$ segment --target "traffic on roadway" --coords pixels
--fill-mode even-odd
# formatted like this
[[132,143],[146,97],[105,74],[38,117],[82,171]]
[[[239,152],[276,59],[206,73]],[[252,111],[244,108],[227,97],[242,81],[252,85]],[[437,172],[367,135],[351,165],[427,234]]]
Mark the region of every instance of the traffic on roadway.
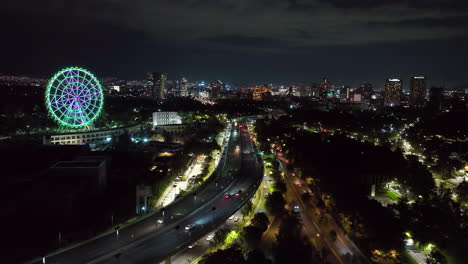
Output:
[[240,121],[238,126],[232,126],[229,140],[223,146],[224,150],[219,163],[212,176],[196,190],[176,200],[171,204],[148,217],[128,226],[116,229],[114,232],[87,242],[75,247],[47,256],[28,263],[80,263],[153,263],[164,260],[181,250],[187,247],[223,223],[253,195],[261,182],[263,173],[263,167],[261,159],[249,133],[243,126],[244,122]]

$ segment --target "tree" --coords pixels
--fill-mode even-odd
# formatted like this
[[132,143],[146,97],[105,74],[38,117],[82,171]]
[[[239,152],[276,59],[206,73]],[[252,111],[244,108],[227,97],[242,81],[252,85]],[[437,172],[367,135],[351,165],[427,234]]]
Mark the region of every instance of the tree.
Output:
[[200,261],[199,263],[202,264],[217,264],[221,263],[226,264],[244,264],[245,262],[242,252],[238,246],[235,245],[223,250],[218,250],[212,253],[204,255]]
[[250,200],[245,203],[245,204],[242,208],[242,214],[244,218],[246,216],[249,215],[253,208],[253,205],[251,201]]
[[255,249],[247,254],[247,259],[246,264],[271,264],[272,262],[268,259],[265,256],[261,250]]
[[305,192],[301,194],[301,199],[305,202],[307,202],[311,200],[311,194],[309,192]]
[[281,215],[285,213],[285,209],[284,207],[286,203],[285,200],[280,192],[276,191],[275,191],[268,195],[267,197],[265,205],[268,212],[272,215],[277,215],[275,216]]
[[275,185],[275,189],[280,192],[283,193],[284,193],[288,190],[287,189],[285,182],[283,180],[277,179]]
[[426,263],[429,264],[446,264],[448,263],[444,255],[438,250],[433,250],[430,254],[426,260]]
[[276,263],[283,264],[290,263],[293,259],[295,264],[306,264],[319,262],[321,259],[318,253],[311,245],[305,236],[302,235],[302,223],[296,214],[287,214],[281,223],[277,237],[277,241],[274,247],[276,254],[275,259]]
[[245,251],[248,252],[256,248],[258,248],[257,247],[261,240],[262,231],[258,228],[254,226],[250,225],[249,225],[245,227],[244,227],[241,234],[241,240],[240,238],[241,244],[242,246]]
[[229,233],[229,229],[225,228],[219,228],[215,233],[213,239],[213,243],[217,245],[223,244],[226,238],[228,233]]
[[330,239],[334,242],[335,242],[337,238],[337,234],[335,230],[330,230],[329,235],[330,235]]
[[467,181],[463,181],[455,188],[455,192],[456,192],[458,196],[458,200],[461,204],[466,203],[468,203],[468,183]]
[[262,212],[255,214],[251,221],[253,226],[254,226],[260,229],[262,231],[260,232],[265,232],[267,230],[270,223],[270,222],[266,214]]

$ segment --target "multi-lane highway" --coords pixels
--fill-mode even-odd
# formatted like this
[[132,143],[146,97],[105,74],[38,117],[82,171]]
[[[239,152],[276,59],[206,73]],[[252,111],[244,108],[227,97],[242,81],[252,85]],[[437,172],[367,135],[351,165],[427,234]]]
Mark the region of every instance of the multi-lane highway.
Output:
[[[249,134],[242,122],[239,122],[239,126],[233,126],[231,130],[231,136],[222,155],[221,161],[212,176],[196,191],[186,195],[153,215],[138,222],[107,235],[62,252],[46,257],[46,263],[156,263],[163,260],[184,248],[222,223],[245,203],[255,192],[261,182],[263,174],[263,165]],[[186,230],[186,225],[195,225],[191,230]],[[224,197],[226,193],[232,195],[229,199]],[[162,219],[162,223],[157,222]]]

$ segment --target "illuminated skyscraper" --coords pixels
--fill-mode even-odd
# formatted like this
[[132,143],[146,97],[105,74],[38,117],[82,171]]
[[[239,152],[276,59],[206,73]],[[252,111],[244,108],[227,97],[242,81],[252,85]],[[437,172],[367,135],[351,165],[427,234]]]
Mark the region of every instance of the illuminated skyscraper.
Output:
[[410,92],[409,101],[411,106],[414,107],[423,107],[425,103],[426,91],[426,78],[423,76],[415,76],[417,77],[412,77],[410,81]]
[[253,87],[252,92],[252,99],[255,101],[259,101],[263,100],[264,94],[270,93],[270,91],[267,85],[257,85]]
[[217,83],[211,84],[211,98],[219,98],[221,95],[223,85],[222,81],[219,80],[215,82]]
[[402,91],[402,81],[399,79],[389,79],[385,82],[384,97],[384,105],[393,107],[394,106],[399,106],[401,101]]
[[331,86],[327,78],[325,77],[324,77],[321,84],[320,85],[318,91],[317,97],[324,98],[326,98],[329,91],[331,87]]
[[167,78],[167,74],[166,73],[154,72],[150,72],[152,73],[148,73],[148,79],[151,83],[152,92],[152,96],[153,100],[159,99],[161,100],[165,98],[164,93],[166,85]]
[[188,95],[188,81],[184,76],[180,82],[179,87],[179,96],[183,97],[187,97]]

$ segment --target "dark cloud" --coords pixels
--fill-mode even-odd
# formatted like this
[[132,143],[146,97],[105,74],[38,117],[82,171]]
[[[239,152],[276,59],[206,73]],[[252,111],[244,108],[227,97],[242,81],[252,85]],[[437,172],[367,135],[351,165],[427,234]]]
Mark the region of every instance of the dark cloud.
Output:
[[340,8],[348,9],[353,8],[374,8],[390,6],[400,6],[409,8],[440,9],[451,9],[459,11],[463,9],[466,11],[468,8],[468,2],[465,0],[321,0],[322,2],[329,3],[335,7]]
[[[238,71],[239,79],[256,77],[247,74],[241,59],[268,61],[269,70],[263,74],[285,79],[298,78],[308,79],[307,71],[320,71],[320,75],[353,69],[353,63],[369,62],[369,69],[362,68],[363,74],[377,74],[379,69],[373,60],[381,62],[392,59],[399,54],[407,54],[406,63],[415,67],[428,67],[411,61],[411,56],[420,51],[421,43],[432,43],[435,49],[447,55],[439,60],[442,64],[457,60],[457,56],[468,57],[464,48],[457,49],[454,40],[467,39],[468,1],[462,0],[224,0],[82,0],[78,1],[48,0],[17,0],[4,2],[0,11],[0,26],[3,35],[0,43],[1,71],[22,70],[27,72],[44,71],[69,63],[94,65],[103,72],[119,72],[132,71],[132,76],[140,76],[142,71],[161,68],[171,72],[196,77],[204,74],[212,76],[227,76]],[[201,67],[200,62],[213,60],[236,61],[223,67],[238,65],[239,69],[229,68],[229,74],[225,75],[220,68]],[[294,68],[294,72],[278,67],[287,61],[290,66],[296,63],[307,69]],[[458,64],[455,71],[462,71],[467,66]],[[322,67],[312,68],[316,62]],[[425,68],[427,73],[431,73],[431,68]],[[349,65],[343,69],[338,65]],[[391,52],[394,57],[386,57]]]
[[277,39],[268,38],[254,37],[250,37],[238,35],[225,35],[221,36],[218,36],[204,39],[205,41],[217,43],[229,46],[248,47],[253,47],[260,48],[276,46],[282,46]]
[[397,26],[402,27],[407,27],[430,28],[444,28],[455,29],[457,28],[465,30],[468,26],[468,16],[453,16],[449,17],[443,17],[439,18],[431,17],[425,17],[414,19],[407,19],[399,21],[393,22],[373,22],[368,25],[375,26],[389,26],[393,27]]

